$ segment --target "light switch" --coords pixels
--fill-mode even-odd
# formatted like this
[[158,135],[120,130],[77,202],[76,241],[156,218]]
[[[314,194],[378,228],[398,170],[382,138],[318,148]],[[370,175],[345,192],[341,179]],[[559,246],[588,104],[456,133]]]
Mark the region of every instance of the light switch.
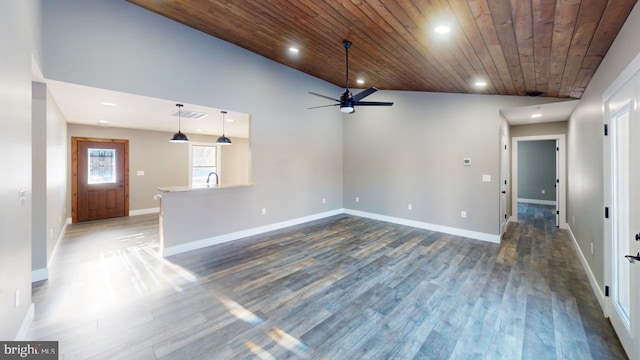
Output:
[[145,171],[143,170],[137,170],[136,173],[137,176],[143,176],[145,175]]
[[463,161],[463,166],[471,166],[471,158],[464,158]]
[[491,175],[482,175],[482,181],[485,182],[491,182]]

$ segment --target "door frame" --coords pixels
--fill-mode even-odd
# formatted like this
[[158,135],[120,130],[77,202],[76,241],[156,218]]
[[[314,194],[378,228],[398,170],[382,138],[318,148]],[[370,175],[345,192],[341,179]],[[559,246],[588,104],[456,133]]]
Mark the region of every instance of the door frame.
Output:
[[512,137],[511,154],[511,169],[512,175],[511,190],[512,210],[511,221],[518,221],[517,201],[518,179],[518,143],[521,141],[556,140],[559,150],[557,151],[558,159],[556,163],[558,171],[556,175],[559,195],[556,200],[557,206],[560,212],[559,217],[559,227],[562,229],[568,229],[568,225],[566,219],[566,134],[552,134],[550,135],[526,136],[516,137]]
[[78,180],[78,158],[77,154],[78,150],[78,142],[86,141],[89,142],[117,143],[123,144],[125,150],[124,159],[124,206],[125,216],[129,216],[129,140],[123,139],[110,139],[98,138],[76,137],[72,137],[71,148],[72,162],[71,166],[72,176],[71,180],[72,194],[71,205],[72,203],[72,223],[77,223]]

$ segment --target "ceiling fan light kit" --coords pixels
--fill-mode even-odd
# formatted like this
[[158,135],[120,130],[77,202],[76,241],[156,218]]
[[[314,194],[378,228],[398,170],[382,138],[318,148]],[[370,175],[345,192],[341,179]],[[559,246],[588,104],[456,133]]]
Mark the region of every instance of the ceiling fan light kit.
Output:
[[340,97],[340,99],[335,99],[318,93],[310,92],[308,93],[313,95],[337,102],[337,104],[326,105],[311,107],[307,109],[312,109],[331,106],[340,106],[340,111],[347,114],[355,112],[355,106],[392,106],[394,102],[384,102],[362,101],[362,99],[377,91],[377,89],[373,87],[366,89],[355,95],[350,92],[348,87],[349,83],[349,67],[348,62],[349,58],[348,53],[348,49],[352,46],[352,42],[344,39],[343,44],[345,49],[346,67],[345,91]]

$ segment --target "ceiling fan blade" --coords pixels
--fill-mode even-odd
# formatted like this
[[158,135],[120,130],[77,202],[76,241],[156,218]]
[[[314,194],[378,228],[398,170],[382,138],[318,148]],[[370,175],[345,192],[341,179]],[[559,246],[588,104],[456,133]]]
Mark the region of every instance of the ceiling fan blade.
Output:
[[330,100],[338,102],[340,101],[337,99],[332,98],[324,95],[313,92],[309,92],[309,94],[310,94],[324,98]]
[[393,102],[386,102],[368,101],[362,101],[354,103],[354,106],[392,106],[393,104]]
[[373,87],[369,87],[369,88],[353,96],[353,100],[356,102],[357,102],[366,97],[377,91],[377,89]]
[[308,107],[307,109],[323,108],[324,107],[337,106],[341,104],[331,104],[329,105],[324,105],[320,106]]

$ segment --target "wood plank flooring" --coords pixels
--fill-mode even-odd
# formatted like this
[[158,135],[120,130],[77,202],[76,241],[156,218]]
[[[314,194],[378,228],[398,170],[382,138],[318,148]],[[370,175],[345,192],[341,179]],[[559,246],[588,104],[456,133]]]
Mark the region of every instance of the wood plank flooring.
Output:
[[61,359],[518,359],[626,359],[620,343],[597,303],[568,234],[553,225],[553,215],[547,207],[520,205],[520,223],[511,223],[501,245],[346,215],[342,215],[164,259],[158,256],[158,216],[148,215],[70,225],[50,268],[50,280],[34,286],[35,318],[28,335],[32,340],[59,340]]

